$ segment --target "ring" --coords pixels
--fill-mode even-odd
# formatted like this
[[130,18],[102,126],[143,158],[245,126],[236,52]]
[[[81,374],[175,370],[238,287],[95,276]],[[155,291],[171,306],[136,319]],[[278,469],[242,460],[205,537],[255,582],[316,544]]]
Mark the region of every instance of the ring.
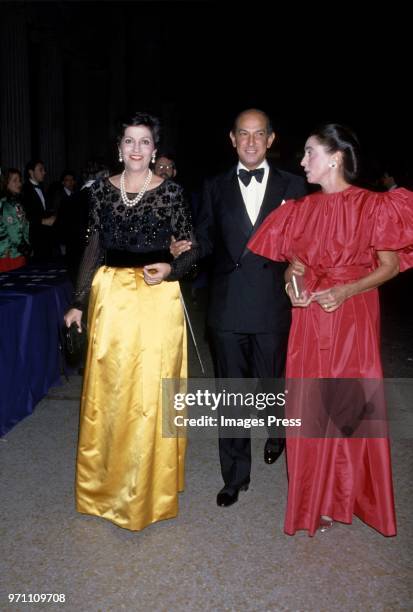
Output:
[[324,304],[324,309],[327,309],[329,306],[326,304]]

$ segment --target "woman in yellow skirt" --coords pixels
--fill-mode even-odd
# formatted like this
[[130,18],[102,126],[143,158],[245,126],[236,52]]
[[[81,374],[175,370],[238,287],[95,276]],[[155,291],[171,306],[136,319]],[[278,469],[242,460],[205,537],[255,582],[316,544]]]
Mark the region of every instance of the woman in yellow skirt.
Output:
[[175,183],[152,174],[149,165],[154,162],[159,138],[159,121],[146,113],[137,113],[123,125],[118,140],[119,160],[124,162],[123,173],[92,184],[88,242],[80,269],[73,306],[64,317],[67,327],[75,321],[80,331],[83,311],[88,301],[88,329],[89,343],[82,394],[76,480],[76,503],[78,512],[100,516],[130,530],[140,530],[151,523],[176,516],[178,509],[178,492],[184,488],[185,439],[164,431],[162,397],[163,379],[181,379],[187,376],[186,333],[178,279],[192,268],[198,256],[196,247],[172,261],[169,251],[171,237],[189,239],[191,234],[190,215],[181,188]]

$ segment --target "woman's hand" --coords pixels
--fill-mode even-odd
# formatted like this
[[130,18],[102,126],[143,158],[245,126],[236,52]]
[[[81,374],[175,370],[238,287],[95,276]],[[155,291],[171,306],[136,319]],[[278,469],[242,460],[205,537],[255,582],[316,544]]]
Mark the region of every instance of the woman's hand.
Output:
[[291,270],[291,274],[294,274],[298,276],[301,276],[305,274],[305,270],[306,268],[304,264],[298,259],[294,257],[294,258],[290,264]]
[[306,307],[310,304],[312,300],[312,296],[305,290],[302,295],[303,296],[297,297],[293,288],[291,279],[293,274],[296,276],[302,276],[305,274],[306,266],[298,258],[294,257],[285,272],[285,279],[287,282],[286,287],[286,291],[294,307]]
[[291,302],[294,307],[300,307],[305,308],[310,304],[312,300],[312,296],[306,292],[302,296],[297,298],[290,280],[286,285],[286,291],[289,297]]
[[338,309],[341,305],[351,294],[351,289],[350,285],[338,285],[325,290],[313,293],[312,296],[313,300],[318,302],[321,307],[327,312],[333,312]]
[[306,266],[300,260],[295,257],[294,257],[292,261],[290,263],[284,274],[285,280],[288,283],[291,279],[292,274],[294,274],[298,276],[302,276],[305,274]]
[[81,333],[81,324],[82,316],[83,314],[81,310],[75,308],[71,308],[64,316],[64,321],[67,327],[70,327],[73,322],[75,322],[77,326],[78,332]]
[[169,276],[171,272],[171,268],[170,264],[166,263],[147,264],[143,269],[145,282],[149,285],[154,285],[159,284]]
[[178,257],[180,255],[184,252],[190,250],[192,246],[192,242],[190,241],[184,240],[176,241],[176,240],[173,235],[171,238],[170,249],[170,251],[174,258]]

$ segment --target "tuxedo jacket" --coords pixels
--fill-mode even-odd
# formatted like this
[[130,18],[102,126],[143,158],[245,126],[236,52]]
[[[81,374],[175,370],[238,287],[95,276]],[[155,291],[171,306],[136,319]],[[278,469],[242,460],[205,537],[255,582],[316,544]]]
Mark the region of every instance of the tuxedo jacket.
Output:
[[86,232],[88,223],[90,200],[90,192],[89,188],[84,188],[69,197],[66,193],[62,196],[55,225],[60,241],[67,246],[70,250],[74,250],[79,253],[83,252],[86,242]]
[[47,197],[46,200],[46,210],[44,210],[41,200],[36,191],[32,183],[28,182],[23,185],[22,201],[25,212],[30,225],[30,241],[34,250],[34,255],[40,254],[46,257],[52,253],[54,243],[56,242],[55,231],[53,227],[42,225],[42,219],[46,218],[53,213],[47,209]]
[[211,256],[210,298],[208,312],[208,323],[210,327],[223,331],[230,331],[242,333],[287,333],[290,323],[290,302],[285,292],[284,272],[287,264],[266,259],[251,252],[246,247],[249,240],[267,216],[285,200],[302,197],[307,192],[305,182],[303,178],[270,166],[265,193],[259,214],[253,226],[250,220],[242,196],[237,175],[237,168],[235,165],[230,171],[206,181],[196,227],[196,237],[199,244],[202,256]]
[[[51,214],[46,208],[46,212],[44,209],[40,198],[37,192],[32,183],[26,182],[23,187],[22,197],[23,203],[27,218],[32,225],[37,225],[41,224],[42,219],[47,217]],[[47,207],[47,200],[46,205]]]

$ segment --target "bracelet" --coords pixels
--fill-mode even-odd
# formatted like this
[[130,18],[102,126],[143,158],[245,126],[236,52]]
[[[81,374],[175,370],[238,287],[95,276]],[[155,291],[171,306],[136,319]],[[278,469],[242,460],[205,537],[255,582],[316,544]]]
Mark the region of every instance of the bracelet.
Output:
[[288,281],[285,285],[285,291],[289,297],[289,295],[288,290],[291,285],[291,281]]

